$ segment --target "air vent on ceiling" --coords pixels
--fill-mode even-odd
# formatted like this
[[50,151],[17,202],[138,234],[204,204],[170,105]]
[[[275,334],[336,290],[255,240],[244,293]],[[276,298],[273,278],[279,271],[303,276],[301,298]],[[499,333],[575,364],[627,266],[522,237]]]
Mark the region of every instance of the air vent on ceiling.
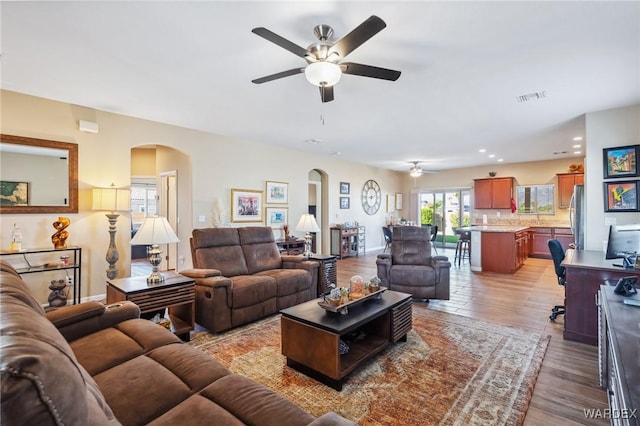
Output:
[[517,99],[519,103],[527,102],[535,100],[542,99],[547,97],[547,95],[546,91],[539,91],[541,92],[536,92],[528,94],[517,96]]

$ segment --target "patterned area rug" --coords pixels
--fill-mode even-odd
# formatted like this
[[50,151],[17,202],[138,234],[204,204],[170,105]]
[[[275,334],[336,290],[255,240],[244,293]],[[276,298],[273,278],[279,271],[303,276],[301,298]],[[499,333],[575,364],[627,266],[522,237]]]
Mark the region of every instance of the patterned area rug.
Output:
[[361,425],[515,425],[522,424],[550,337],[522,330],[414,306],[413,313],[413,329],[408,335],[407,342],[398,342],[379,354],[349,376],[340,393],[286,366],[286,358],[280,354],[280,317],[276,316],[218,335],[202,332],[195,333],[190,344],[210,354],[234,372],[245,375],[271,388],[317,417],[331,410]]

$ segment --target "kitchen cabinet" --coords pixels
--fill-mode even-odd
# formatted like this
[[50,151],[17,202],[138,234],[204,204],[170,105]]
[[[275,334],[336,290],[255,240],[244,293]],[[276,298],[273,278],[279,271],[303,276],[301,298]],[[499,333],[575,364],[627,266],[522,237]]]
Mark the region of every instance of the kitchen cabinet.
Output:
[[573,194],[574,185],[583,184],[584,182],[584,173],[565,173],[563,174],[557,174],[558,192],[558,208],[568,208],[569,206],[570,200]]
[[560,227],[531,227],[529,230],[530,241],[529,250],[529,254],[531,257],[551,259],[551,256],[548,247],[548,239],[557,239],[561,244],[565,251],[569,248],[569,244],[574,242],[573,234],[570,228]]
[[510,209],[513,189],[513,177],[503,177],[501,178],[474,179],[474,209]]
[[481,237],[481,257],[482,271],[511,274],[518,270],[525,262],[529,253],[529,233],[527,228],[513,232],[491,232],[483,231]]

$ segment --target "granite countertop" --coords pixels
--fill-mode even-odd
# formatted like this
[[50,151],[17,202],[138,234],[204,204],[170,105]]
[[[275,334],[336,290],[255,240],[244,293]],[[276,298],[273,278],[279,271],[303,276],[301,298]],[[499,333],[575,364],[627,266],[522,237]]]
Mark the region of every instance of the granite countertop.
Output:
[[490,232],[500,232],[513,233],[525,230],[531,227],[529,226],[522,226],[500,225],[475,225],[467,228],[471,231]]

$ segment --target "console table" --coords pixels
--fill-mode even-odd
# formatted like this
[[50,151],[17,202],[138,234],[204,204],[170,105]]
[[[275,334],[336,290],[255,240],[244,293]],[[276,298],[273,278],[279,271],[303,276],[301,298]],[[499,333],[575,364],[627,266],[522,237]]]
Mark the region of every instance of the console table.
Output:
[[[26,249],[18,251],[0,251],[0,256],[22,256],[25,267],[14,267],[20,275],[60,270],[65,271],[70,270],[73,274],[73,293],[72,304],[79,304],[81,301],[81,269],[82,247],[71,246],[63,249],[48,248],[36,249]],[[31,254],[30,258],[41,253],[45,255],[53,253],[57,255],[65,253],[71,252],[73,256],[66,264],[63,264],[59,257],[52,261],[43,263],[39,260],[37,265],[33,259],[30,261],[26,256]]]
[[640,307],[623,304],[624,297],[615,294],[612,286],[604,285],[600,287],[599,295],[600,307],[599,350],[600,385],[607,390],[611,415],[611,424],[618,425],[640,425],[640,412],[634,410],[640,408],[640,359],[639,355],[640,345]]
[[279,251],[281,254],[294,255],[304,254],[304,249],[305,239],[288,239],[286,240],[277,240],[275,241]]
[[591,251],[568,249],[562,264],[566,269],[565,300],[564,330],[563,337],[568,340],[576,341],[593,345],[597,345],[598,335],[598,315],[596,303],[596,294],[605,280],[617,281],[621,277],[635,275],[640,277],[640,270],[628,270],[621,267],[613,266],[613,263],[620,263],[620,259],[612,260],[606,260],[603,251]]

